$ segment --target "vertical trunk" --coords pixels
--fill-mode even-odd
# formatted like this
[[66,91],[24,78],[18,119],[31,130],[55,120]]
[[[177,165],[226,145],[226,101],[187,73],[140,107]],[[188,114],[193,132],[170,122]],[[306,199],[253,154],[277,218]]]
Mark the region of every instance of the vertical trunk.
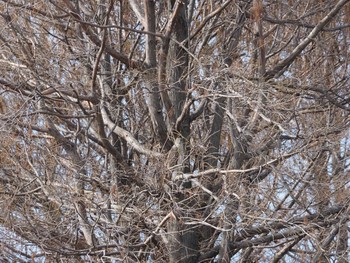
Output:
[[319,159],[315,161],[315,168],[314,172],[315,180],[315,200],[318,206],[318,209],[321,214],[328,206],[329,204],[330,189],[329,188],[330,182],[328,173],[327,169],[328,161],[328,156],[327,152],[323,151]]
[[[179,157],[178,164],[183,167],[183,172],[189,172],[189,155],[188,138],[190,134],[189,109],[185,109],[184,105],[186,101],[188,88],[187,86],[186,79],[182,77],[187,73],[189,60],[187,51],[177,44],[178,43],[171,42],[167,56],[167,62],[168,82],[170,85],[169,97],[172,105],[172,109],[175,122],[170,125],[175,126],[175,137],[180,137],[180,147],[182,151]],[[187,39],[188,41],[188,27],[186,15],[187,5],[187,1],[183,1],[180,7],[175,6],[176,1],[172,1],[173,8],[178,8],[178,10],[173,10],[177,12],[174,22],[173,29],[173,36],[177,42],[182,43],[186,46],[188,46]],[[178,124],[176,120],[183,114],[184,116]],[[174,125],[177,123],[177,127]]]
[[[146,85],[149,91],[148,96],[148,105],[154,130],[159,138],[162,145],[168,151],[171,147],[170,141],[168,140],[168,136],[165,122],[163,116],[163,109],[157,81],[157,73],[156,68],[157,64],[156,45],[156,38],[154,34],[146,34],[146,57],[145,61],[147,66],[146,78]],[[156,33],[156,26],[155,3],[154,1],[144,0],[145,14],[145,30],[152,33]]]
[[169,263],[196,263],[199,255],[198,230],[196,229],[192,229],[186,226],[182,223],[180,218],[175,217],[168,221],[167,230],[169,234],[169,243],[168,247],[169,253]]
[[[214,110],[214,116],[210,133],[210,139],[209,143],[208,156],[209,156],[207,162],[210,166],[215,167],[217,167],[218,163],[217,164],[218,160],[219,151],[221,136],[222,128],[224,117],[225,108],[226,106],[227,98],[223,97],[221,97],[216,100],[216,102]],[[217,88],[215,89],[219,90],[221,89],[220,84],[216,83]]]
[[[177,127],[175,127],[174,134],[179,140],[177,165],[181,168],[182,172],[189,172],[189,143],[188,139],[190,134],[189,110],[184,108],[187,95],[186,82],[183,77],[188,69],[188,56],[187,51],[174,42],[170,42],[169,51],[166,58],[168,75],[168,82],[170,86],[169,98],[172,105],[172,112],[167,113],[174,116],[169,116],[169,121],[176,121],[184,112],[184,116]],[[186,220],[179,216],[168,222],[169,244],[169,258],[171,263],[187,263],[196,262],[199,254],[199,247],[198,230],[185,225],[181,220]],[[172,35],[180,43],[187,40],[188,34],[188,28],[186,16],[187,1],[184,1],[181,6],[175,7],[175,1],[171,1],[171,5],[174,9],[177,8],[174,20]],[[188,199],[181,193],[177,198],[177,203],[181,203],[185,204],[182,208],[185,217],[189,218],[193,217],[193,211],[187,208],[195,205],[193,200]],[[189,186],[188,184],[182,184],[185,188]]]
[[[231,189],[224,189],[227,196],[227,199],[225,203],[225,209],[223,213],[223,228],[228,230],[222,233],[222,238],[219,253],[218,262],[223,263],[229,263],[234,252],[232,248],[234,237],[234,231],[233,226],[236,222],[237,212],[241,204],[235,195],[231,193],[236,191],[239,186],[240,182],[232,182],[232,178],[230,176],[225,183]],[[236,19],[236,26],[231,34],[230,42],[225,44],[229,49],[224,50],[226,66],[233,67],[232,63],[235,57],[237,57],[237,48],[244,24],[245,24],[246,18],[245,12],[249,7],[252,1],[240,1],[240,7],[237,12]],[[240,169],[244,168],[245,164],[249,157],[247,154],[248,145],[247,144],[249,138],[246,138],[245,134],[241,134],[232,124],[230,128],[233,153],[233,155],[229,165],[235,169]],[[223,115],[227,102],[228,104],[228,110],[230,110],[232,100],[225,99],[224,101],[220,102],[218,110],[221,110]],[[215,118],[214,116],[212,135],[220,134],[219,130],[213,130],[218,128]],[[220,145],[220,137],[215,138],[215,135],[212,139],[212,145],[216,144]],[[221,124],[223,123],[223,119],[221,119]],[[215,165],[213,161],[211,165]],[[218,147],[216,151],[219,151]]]
[[[327,152],[323,151],[320,156],[318,160],[316,160],[314,167],[315,167],[314,171],[315,181],[315,200],[317,204],[319,212],[322,213],[327,208],[329,204],[330,190],[329,188],[330,184],[327,168],[328,163],[328,159]],[[317,249],[321,250],[316,253],[314,262],[318,262],[323,263],[329,262],[328,258],[325,253],[327,251],[327,247],[323,247],[319,248],[324,241],[328,238],[329,233],[328,229],[325,229],[320,232],[318,239]]]

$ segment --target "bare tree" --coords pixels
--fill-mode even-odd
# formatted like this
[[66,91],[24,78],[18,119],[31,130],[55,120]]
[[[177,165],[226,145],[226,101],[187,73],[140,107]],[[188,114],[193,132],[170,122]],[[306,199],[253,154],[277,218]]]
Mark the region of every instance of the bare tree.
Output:
[[2,262],[248,262],[348,262],[349,180],[349,91],[350,1],[271,1],[137,0],[57,0],[1,0],[0,63],[0,198],[0,258]]

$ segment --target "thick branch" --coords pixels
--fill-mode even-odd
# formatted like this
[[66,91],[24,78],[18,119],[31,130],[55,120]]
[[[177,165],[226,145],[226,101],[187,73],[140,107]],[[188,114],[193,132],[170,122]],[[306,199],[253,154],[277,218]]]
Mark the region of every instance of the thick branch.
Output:
[[294,61],[300,54],[314,39],[322,30],[337,14],[343,6],[347,4],[350,0],[340,0],[330,12],[321,20],[305,39],[294,49],[288,57],[283,60],[272,69],[265,74],[265,78],[268,79],[281,75]]
[[144,13],[139,4],[139,1],[133,0],[129,0],[129,4],[131,8],[135,14],[138,19],[145,28],[145,17]]
[[113,123],[108,116],[105,109],[103,107],[101,110],[102,117],[104,122],[108,127],[110,129],[116,134],[126,141],[126,142],[138,152],[144,154],[148,156],[160,158],[161,157],[163,157],[163,154],[147,149],[140,144],[132,135],[131,133],[121,128]]

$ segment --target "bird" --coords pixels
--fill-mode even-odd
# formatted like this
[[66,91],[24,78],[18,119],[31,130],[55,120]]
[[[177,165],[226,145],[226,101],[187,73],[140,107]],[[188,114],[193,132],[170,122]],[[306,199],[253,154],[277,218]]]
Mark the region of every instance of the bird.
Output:
[[223,62],[225,66],[226,68],[227,66],[227,68],[231,66],[233,61],[231,57],[225,57],[223,61]]

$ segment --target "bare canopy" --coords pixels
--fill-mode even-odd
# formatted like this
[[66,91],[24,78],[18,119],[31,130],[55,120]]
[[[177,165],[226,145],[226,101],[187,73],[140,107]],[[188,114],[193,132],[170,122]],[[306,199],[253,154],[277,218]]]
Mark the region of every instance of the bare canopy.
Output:
[[0,262],[159,262],[182,263],[211,262],[349,262],[349,195],[350,55],[350,0],[269,1],[255,0],[169,0],[165,1],[145,0],[0,0]]

